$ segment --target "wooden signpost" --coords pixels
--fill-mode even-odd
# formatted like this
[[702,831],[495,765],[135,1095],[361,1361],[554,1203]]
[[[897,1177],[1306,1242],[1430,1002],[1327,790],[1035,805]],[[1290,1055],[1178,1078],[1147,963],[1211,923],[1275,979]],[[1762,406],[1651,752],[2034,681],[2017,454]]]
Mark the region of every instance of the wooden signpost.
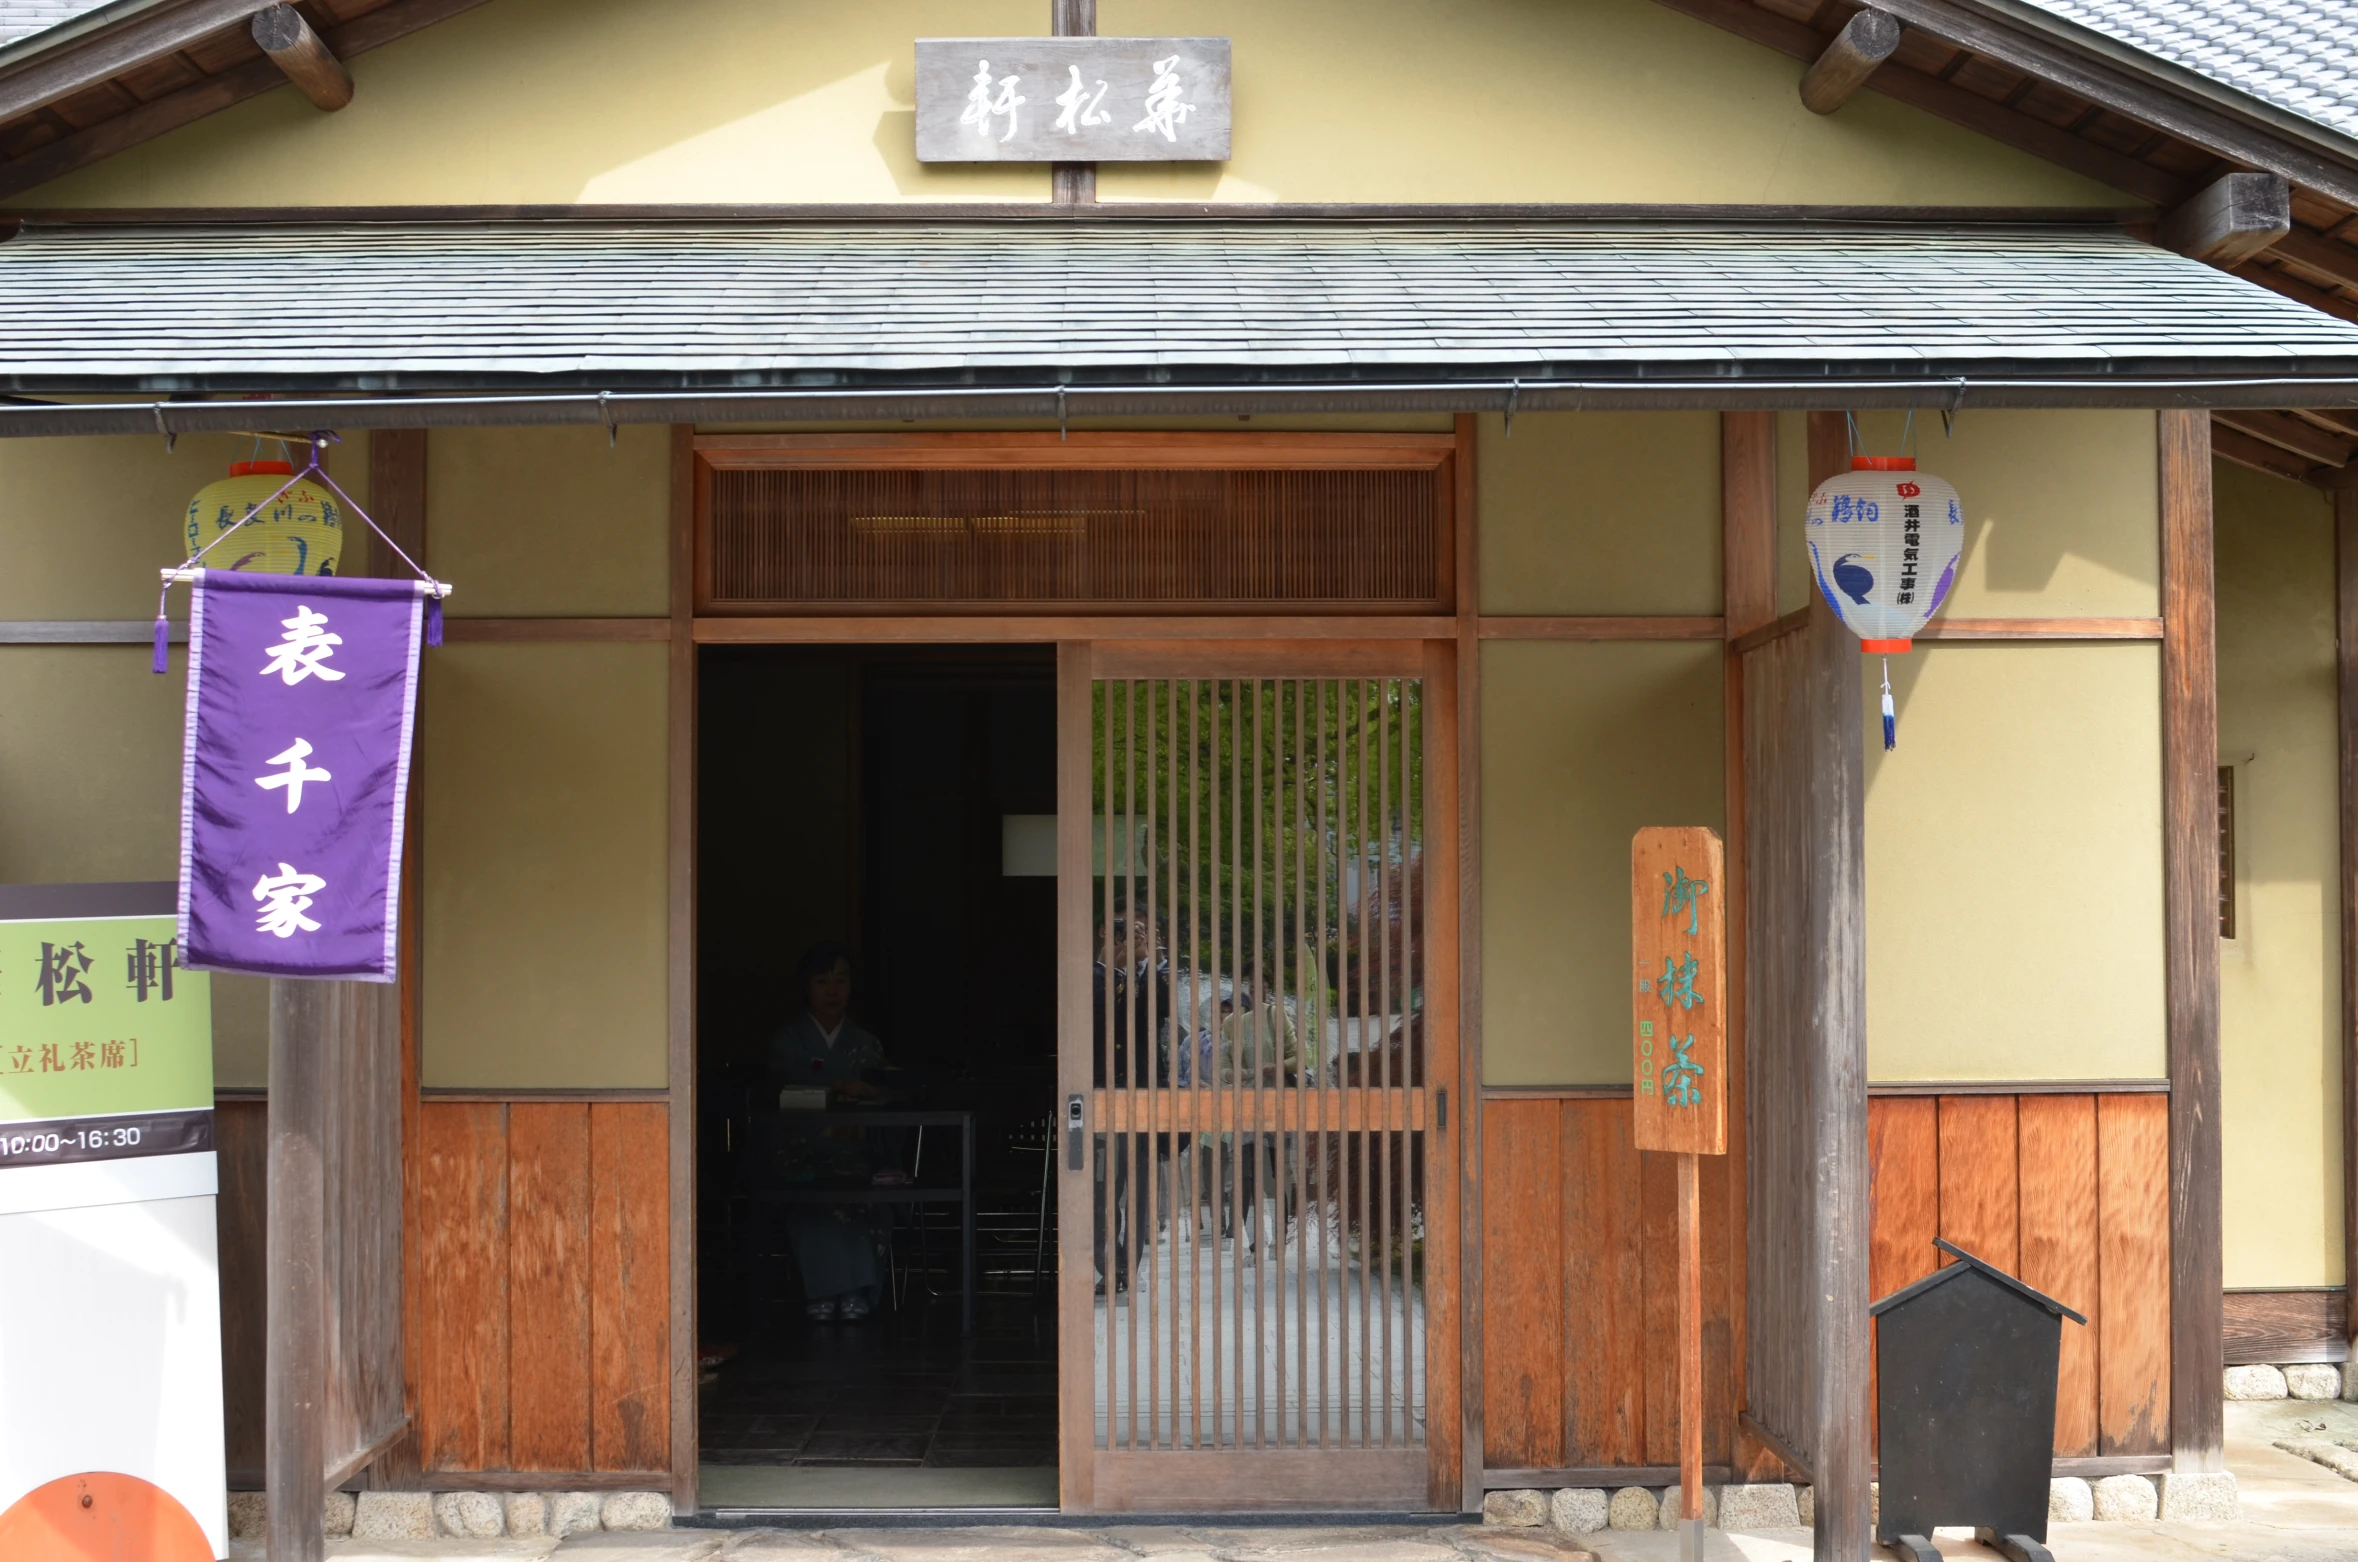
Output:
[[1715,831],[1701,827],[1647,827],[1632,838],[1632,879],[1634,1141],[1637,1148],[1677,1155],[1679,1423],[1682,1562],[1698,1562],[1703,1557],[1699,1156],[1726,1153],[1726,895],[1722,841]]
[[916,40],[916,144],[920,162],[1219,161],[1230,157],[1230,46],[1228,38],[1003,37]]

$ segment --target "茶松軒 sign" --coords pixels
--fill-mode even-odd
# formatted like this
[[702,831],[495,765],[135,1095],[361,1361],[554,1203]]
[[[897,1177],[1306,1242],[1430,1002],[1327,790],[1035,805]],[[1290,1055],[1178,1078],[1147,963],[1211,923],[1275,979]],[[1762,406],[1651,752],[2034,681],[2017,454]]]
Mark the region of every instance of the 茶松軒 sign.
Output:
[[1034,38],[921,39],[916,42],[916,151],[920,162],[1062,161],[1217,161],[1230,156],[1230,44],[1226,38]]
[[420,645],[425,638],[427,582],[356,578],[331,579],[196,570],[190,623],[178,935],[185,965],[287,977],[390,981],[395,977],[399,870]]
[[171,883],[0,887],[0,1399],[20,1428],[0,1441],[0,1557],[56,1555],[62,1524],[110,1522],[143,1537],[139,1555],[157,1562],[194,1562],[227,1554],[209,979],[181,964]]
[[1632,845],[1633,1051],[1636,1144],[1637,1149],[1722,1155],[1726,1148],[1726,1047],[1725,900],[1722,841],[1706,827],[1650,827],[1637,831]]

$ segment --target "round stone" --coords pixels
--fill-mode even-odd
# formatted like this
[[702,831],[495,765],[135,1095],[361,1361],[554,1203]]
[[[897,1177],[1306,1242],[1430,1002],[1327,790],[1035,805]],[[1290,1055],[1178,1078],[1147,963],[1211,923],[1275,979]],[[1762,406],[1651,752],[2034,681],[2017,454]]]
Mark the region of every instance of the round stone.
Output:
[[1549,1504],[1549,1521],[1553,1528],[1569,1534],[1584,1534],[1602,1531],[1610,1528],[1610,1498],[1604,1490],[1589,1488],[1566,1488],[1554,1491]]
[[1618,1489],[1611,1497],[1608,1510],[1608,1526],[1614,1530],[1653,1530],[1658,1526],[1660,1506],[1653,1493],[1643,1488],[1631,1486]]

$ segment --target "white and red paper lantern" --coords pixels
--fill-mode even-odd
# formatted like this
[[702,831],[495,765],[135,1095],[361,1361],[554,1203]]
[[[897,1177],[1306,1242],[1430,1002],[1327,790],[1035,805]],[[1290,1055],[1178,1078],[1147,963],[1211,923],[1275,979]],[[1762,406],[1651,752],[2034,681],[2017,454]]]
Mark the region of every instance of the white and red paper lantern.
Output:
[[[1941,478],[1916,471],[1913,457],[1853,456],[1851,469],[1820,484],[1808,503],[1806,535],[1813,573],[1827,603],[1870,653],[1903,653],[1953,588],[1965,533],[1961,504],[1955,489]],[[1887,748],[1895,743],[1895,721],[1886,674],[1883,710]]]

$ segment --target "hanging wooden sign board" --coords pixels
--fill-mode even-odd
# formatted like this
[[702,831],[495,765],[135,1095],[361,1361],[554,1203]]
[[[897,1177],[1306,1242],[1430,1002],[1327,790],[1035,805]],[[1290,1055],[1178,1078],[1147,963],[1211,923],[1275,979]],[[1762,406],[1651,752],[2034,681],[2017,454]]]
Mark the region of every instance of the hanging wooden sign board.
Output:
[[1003,37],[916,40],[916,143],[919,162],[1219,161],[1230,157],[1230,44],[1228,38]]
[[1717,1155],[1726,1153],[1726,1003],[1724,862],[1721,837],[1706,827],[1648,827],[1637,832],[1632,846],[1633,1060],[1636,1147],[1645,1150]]

